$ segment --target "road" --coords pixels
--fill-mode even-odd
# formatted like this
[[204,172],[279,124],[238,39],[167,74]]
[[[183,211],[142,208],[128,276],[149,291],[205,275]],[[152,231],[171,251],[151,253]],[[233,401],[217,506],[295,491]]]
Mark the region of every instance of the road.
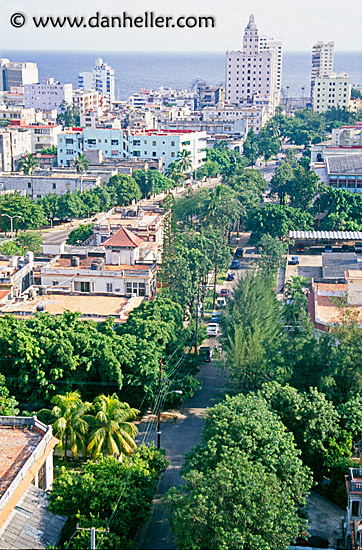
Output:
[[[151,518],[143,527],[136,538],[135,547],[140,550],[167,549],[175,549],[176,545],[171,536],[168,522],[164,514],[163,497],[171,487],[177,486],[182,482],[180,471],[183,461],[183,455],[200,442],[203,425],[203,417],[206,408],[214,405],[223,398],[222,389],[226,380],[215,367],[214,362],[202,364],[198,378],[204,386],[193,397],[185,401],[179,411],[168,411],[161,425],[161,447],[167,450],[166,455],[171,464],[161,476],[153,503]],[[146,425],[141,423],[137,440],[141,441],[145,431]],[[168,422],[172,416],[176,421]],[[205,341],[205,345],[210,345],[210,341]]]

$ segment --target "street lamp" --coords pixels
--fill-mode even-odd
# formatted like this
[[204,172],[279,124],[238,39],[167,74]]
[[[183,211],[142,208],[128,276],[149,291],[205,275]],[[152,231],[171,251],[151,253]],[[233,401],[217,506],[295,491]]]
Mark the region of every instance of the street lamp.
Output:
[[3,216],[1,217],[5,216],[9,218],[11,223],[11,236],[13,236],[13,220],[14,218],[18,218],[20,219],[23,217],[18,215],[11,216],[7,214],[4,213],[0,215]]
[[302,108],[304,108],[304,93],[305,87],[303,87],[301,88],[302,92]]
[[[161,403],[160,401],[161,395],[159,391],[158,399],[159,405],[158,404],[157,424],[157,449],[160,449],[161,437],[161,428],[160,424],[161,420]],[[165,397],[171,393],[175,393],[180,395],[184,394],[182,390],[173,390],[169,392],[168,392],[163,396]]]

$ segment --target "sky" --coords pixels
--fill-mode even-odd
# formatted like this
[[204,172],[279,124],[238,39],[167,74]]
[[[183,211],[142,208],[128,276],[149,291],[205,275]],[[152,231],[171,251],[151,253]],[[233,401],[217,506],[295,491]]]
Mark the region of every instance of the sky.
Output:
[[[282,38],[284,51],[310,51],[313,44],[318,41],[334,41],[336,51],[354,50],[362,51],[362,0],[349,0],[345,5],[339,0],[258,0],[249,1],[239,0],[70,0],[0,0],[0,45],[1,49],[31,50],[144,51],[222,51],[240,49],[243,30],[247,23],[250,12],[254,14],[261,35]],[[101,16],[116,16],[125,12],[133,16],[143,15],[146,11],[152,11],[159,16],[214,16],[216,24],[214,28],[177,29],[113,28],[35,28],[32,17],[47,16],[82,16],[89,18],[99,11]],[[26,18],[25,25],[18,29],[10,25],[10,19],[13,13],[23,14]]]

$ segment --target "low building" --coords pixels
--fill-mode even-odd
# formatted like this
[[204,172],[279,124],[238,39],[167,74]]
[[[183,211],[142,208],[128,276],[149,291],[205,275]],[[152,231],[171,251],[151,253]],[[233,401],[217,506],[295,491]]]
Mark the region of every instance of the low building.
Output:
[[99,109],[103,110],[109,106],[109,101],[108,97],[102,94],[94,89],[88,90],[73,90],[73,102],[74,106],[78,109],[80,115],[85,115],[88,111],[93,110],[97,111]]
[[62,195],[68,192],[73,193],[76,191],[83,191],[87,189],[91,189],[100,185],[102,180],[101,175],[94,175],[87,173],[83,175],[74,172],[69,174],[54,171],[49,174],[41,175],[36,174],[27,175],[16,173],[4,174],[0,174],[0,191],[9,191],[18,190],[34,200],[40,199],[50,193]]
[[153,249],[158,262],[161,262],[162,247],[163,243],[165,212],[161,207],[152,206],[138,206],[126,208],[116,207],[109,211],[95,222],[93,230],[93,238],[91,242],[95,246],[100,246],[113,234],[119,229],[123,227],[130,231],[147,242],[154,245],[151,249]]
[[27,155],[32,152],[31,139],[31,132],[27,128],[21,127],[11,127],[9,126],[5,128],[0,128],[0,171],[9,172],[19,169],[21,160]]
[[51,545],[55,547],[59,542],[62,528],[67,518],[62,516],[54,516],[48,509],[47,490],[51,489],[53,478],[53,450],[59,441],[52,435],[52,426],[46,426],[35,417],[18,417],[0,416],[0,547],[10,550],[20,549],[45,548]]
[[20,126],[21,125],[35,123],[36,121],[36,114],[34,108],[24,108],[21,106],[15,106],[11,107],[1,106],[0,109],[0,119],[7,119],[11,121],[18,121]]
[[362,149],[361,147],[360,152],[356,150],[351,152],[350,150],[346,151],[342,154],[339,151],[338,154],[333,154],[330,150],[328,153],[324,150],[324,162],[313,163],[312,168],[324,183],[336,189],[345,189],[351,192],[362,193]]
[[225,101],[225,86],[209,86],[205,84],[201,83],[197,85],[196,109],[202,109],[206,107],[215,106],[219,103]]
[[76,294],[125,296],[129,297],[133,295],[149,298],[154,296],[156,288],[156,278],[157,268],[154,251],[139,237],[125,228],[120,228],[110,237],[103,242],[98,253],[94,251],[90,257],[86,249],[78,255],[65,255],[57,256],[41,268],[40,272],[41,280],[41,285],[49,289],[64,289]]
[[62,131],[62,125],[58,124],[49,123],[47,124],[35,124],[27,125],[22,127],[30,131],[31,137],[31,153],[38,153],[40,150],[55,147],[57,146],[57,137]]

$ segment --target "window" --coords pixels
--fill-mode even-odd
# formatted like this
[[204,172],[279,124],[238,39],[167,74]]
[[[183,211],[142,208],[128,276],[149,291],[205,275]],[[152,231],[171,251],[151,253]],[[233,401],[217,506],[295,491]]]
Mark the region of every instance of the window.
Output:
[[58,284],[58,280],[53,280],[52,282],[52,286],[57,286]]
[[111,140],[111,145],[119,145],[119,141],[117,140]]
[[156,146],[156,141],[152,141],[152,146]]
[[106,291],[110,293],[113,293],[113,284],[111,283],[107,283],[106,286]]
[[89,145],[95,145],[96,143],[96,139],[89,139],[87,140],[88,144]]
[[56,183],[53,183],[52,186],[53,190],[57,189],[56,188]]
[[80,292],[89,293],[90,291],[90,283],[88,282],[75,282],[74,285],[74,289],[76,292]]
[[146,288],[146,287],[145,283],[130,282],[126,282],[126,294],[135,294],[139,296],[145,296]]
[[28,188],[31,188],[31,184],[32,183],[28,182]]

